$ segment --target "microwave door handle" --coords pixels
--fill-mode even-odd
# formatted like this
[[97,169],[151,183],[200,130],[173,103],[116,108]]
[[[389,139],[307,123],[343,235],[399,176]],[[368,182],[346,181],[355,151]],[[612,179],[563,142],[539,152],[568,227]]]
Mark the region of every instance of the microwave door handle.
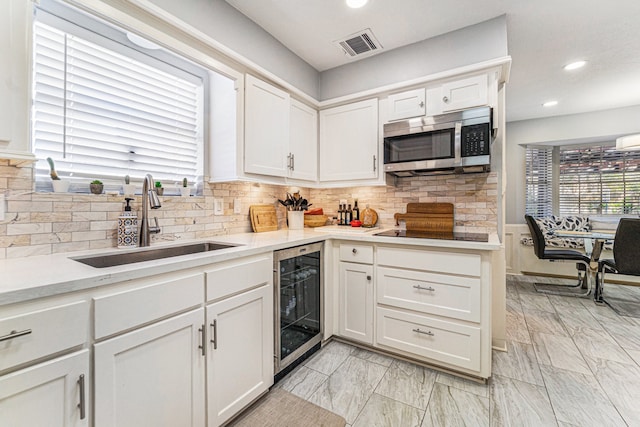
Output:
[[462,122],[455,122],[454,145],[454,166],[462,166],[461,155],[461,134]]

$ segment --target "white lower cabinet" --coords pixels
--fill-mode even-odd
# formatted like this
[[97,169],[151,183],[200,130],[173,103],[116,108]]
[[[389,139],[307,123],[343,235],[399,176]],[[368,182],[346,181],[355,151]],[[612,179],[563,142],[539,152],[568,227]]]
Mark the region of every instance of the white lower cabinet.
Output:
[[205,426],[205,364],[203,334],[203,309],[199,308],[107,340],[94,345],[94,378],[95,426],[123,427],[152,426]]
[[269,283],[262,286],[222,300],[207,306],[206,312],[207,326],[207,374],[208,426],[219,426],[241,410],[268,389],[273,383],[273,288]]
[[373,344],[373,311],[374,307],[373,294],[373,266],[346,262],[340,262],[339,269],[339,305],[339,331],[342,336],[368,344]]
[[29,367],[0,377],[0,424],[4,426],[34,426],[73,427],[88,426],[90,417],[89,411],[90,391],[89,350],[83,350]]
[[338,336],[382,350],[480,378],[487,378],[491,375],[490,272],[490,253],[481,251],[380,244],[371,245],[346,241],[340,242],[336,258],[338,275]]

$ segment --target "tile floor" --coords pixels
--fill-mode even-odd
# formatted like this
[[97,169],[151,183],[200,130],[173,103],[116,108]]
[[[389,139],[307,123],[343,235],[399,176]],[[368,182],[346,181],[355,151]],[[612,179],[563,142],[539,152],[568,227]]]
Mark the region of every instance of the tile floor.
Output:
[[591,300],[546,295],[535,292],[532,285],[535,278],[524,276],[508,276],[507,297],[508,353],[493,351],[493,375],[488,385],[483,385],[333,341],[276,385],[307,400],[343,416],[351,427],[504,426],[581,426],[640,426],[640,318],[622,317],[606,306],[596,306]]

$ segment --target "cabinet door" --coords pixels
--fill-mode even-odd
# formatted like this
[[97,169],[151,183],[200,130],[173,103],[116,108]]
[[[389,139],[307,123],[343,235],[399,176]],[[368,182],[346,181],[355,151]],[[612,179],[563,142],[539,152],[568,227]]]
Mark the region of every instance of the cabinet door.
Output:
[[373,280],[372,282],[373,269],[371,265],[366,265],[343,262],[340,262],[339,272],[340,276],[339,286],[340,290],[339,329],[340,335],[349,338],[369,344],[373,344]]
[[339,181],[365,179],[372,179],[378,177],[378,99],[372,99],[320,111],[320,181]]
[[15,159],[19,162],[23,160],[35,160],[30,148],[29,125],[30,92],[29,88],[31,63],[31,31],[33,11],[32,2],[21,0],[5,0],[0,3],[0,55],[3,59],[3,65],[0,69],[0,158]]
[[317,111],[295,100],[291,100],[290,113],[289,157],[291,156],[289,160],[290,178],[313,181],[317,181],[317,146],[318,136],[317,129],[318,115]]
[[89,350],[84,350],[73,354],[65,356],[5,375],[0,377],[0,423],[4,426],[47,426],[56,427],[89,426],[89,412]]
[[245,142],[244,157],[245,172],[284,177],[288,172],[288,166],[287,162],[289,139],[289,118],[290,98],[289,94],[275,87],[247,74],[245,92]]
[[423,88],[413,90],[389,95],[388,100],[388,115],[387,120],[389,121],[417,117],[425,115],[426,110],[425,101],[425,89]]
[[203,355],[203,326],[204,315],[202,307],[94,345],[94,374],[95,426],[121,427],[126,426],[204,426],[204,395],[205,361]]
[[488,91],[488,86],[487,75],[483,74],[465,79],[442,84],[442,111],[445,112],[478,106],[487,105],[488,101],[487,95]]
[[273,384],[274,355],[273,324],[273,287],[268,284],[260,287],[217,302],[207,307],[208,342],[207,370],[208,426],[219,426],[250,403]]

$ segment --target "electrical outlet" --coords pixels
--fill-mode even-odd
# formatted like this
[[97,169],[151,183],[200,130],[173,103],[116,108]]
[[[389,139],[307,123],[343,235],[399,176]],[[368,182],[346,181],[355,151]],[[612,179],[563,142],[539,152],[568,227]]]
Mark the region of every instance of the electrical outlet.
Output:
[[223,200],[222,198],[214,198],[214,215],[223,215],[224,213]]
[[235,214],[241,214],[242,212],[242,206],[240,198],[234,198],[233,203],[233,209]]

